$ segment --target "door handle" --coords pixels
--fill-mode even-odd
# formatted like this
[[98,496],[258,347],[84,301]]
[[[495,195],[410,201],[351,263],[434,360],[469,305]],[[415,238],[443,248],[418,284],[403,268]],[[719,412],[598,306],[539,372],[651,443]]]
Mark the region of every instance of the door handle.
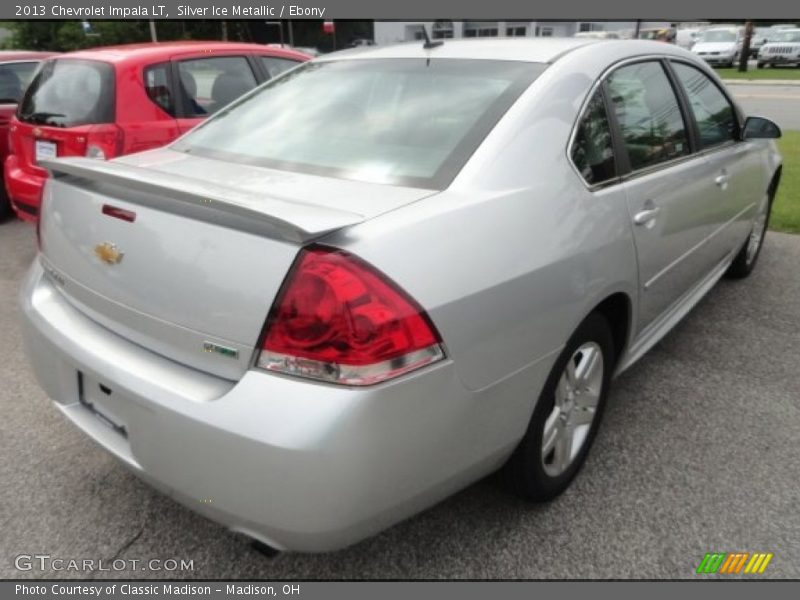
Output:
[[714,181],[717,186],[724,187],[728,182],[728,177],[726,174],[722,174],[718,176],[717,176]]
[[660,207],[653,207],[642,210],[634,215],[633,220],[636,225],[645,225],[652,221],[656,218],[660,211]]

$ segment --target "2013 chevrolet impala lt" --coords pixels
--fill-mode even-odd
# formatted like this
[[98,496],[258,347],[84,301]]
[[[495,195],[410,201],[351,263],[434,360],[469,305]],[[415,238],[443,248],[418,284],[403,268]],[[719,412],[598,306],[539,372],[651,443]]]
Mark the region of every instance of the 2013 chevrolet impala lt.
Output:
[[773,140],[781,132],[770,120],[744,117],[711,69],[687,51],[658,42],[543,39],[419,43],[334,54],[293,69],[239,99],[166,148],[104,161],[76,157],[50,160],[39,232],[40,250],[21,291],[27,346],[38,380],[64,415],[148,482],[200,513],[278,549],[319,552],[351,544],[413,514],[500,467],[512,489],[530,500],[548,500],[565,490],[584,461],[598,427],[612,379],[656,343],[725,274],[744,278],[758,259],[782,165]]

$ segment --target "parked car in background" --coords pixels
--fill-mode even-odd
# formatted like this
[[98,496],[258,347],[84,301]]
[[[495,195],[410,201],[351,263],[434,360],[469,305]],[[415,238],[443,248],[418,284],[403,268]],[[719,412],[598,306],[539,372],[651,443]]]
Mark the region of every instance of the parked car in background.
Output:
[[742,48],[744,33],[744,28],[735,26],[725,26],[723,27],[711,27],[703,31],[691,50],[693,52],[712,66],[727,67],[732,67],[738,59]]
[[172,42],[99,48],[64,54],[44,62],[23,97],[10,127],[10,153],[4,163],[6,185],[13,206],[20,219],[37,219],[42,187],[48,172],[37,164],[40,160],[65,156],[82,156],[105,159],[161,146],[173,140],[257,85],[309,59],[307,55],[295,51],[253,44],[218,42]]
[[700,36],[702,30],[699,28],[679,28],[676,33],[676,38],[675,42],[678,46],[687,50],[690,50]]
[[750,57],[753,58],[757,57],[759,50],[764,44],[768,42],[770,35],[774,34],[773,29],[766,27],[757,27],[753,29],[750,45]]
[[774,34],[768,42],[762,46],[759,52],[757,60],[757,67],[762,68],[766,66],[793,65],[800,68],[800,28],[795,29],[784,29]]
[[[53,53],[45,52],[17,51],[0,51],[0,161],[4,161],[10,152],[8,143],[10,122],[17,109],[17,105],[41,61],[46,58],[53,56]],[[0,185],[0,219],[7,217],[12,211],[5,185]]]
[[[601,419],[613,376],[625,370],[657,343],[724,275],[745,278],[757,263],[781,169],[777,126],[766,119],[744,116],[720,80],[699,57],[670,44],[630,40],[521,38],[447,41],[435,47],[411,43],[330,54],[266,85],[165,148],[105,161],[76,158],[50,160],[39,231],[39,251],[20,292],[26,348],[41,386],[67,418],[137,474],[191,508],[275,548],[310,551],[336,549],[373,534],[500,468],[510,488],[528,500],[550,500],[566,489],[584,462]],[[700,451],[709,440],[700,426],[680,441]]]

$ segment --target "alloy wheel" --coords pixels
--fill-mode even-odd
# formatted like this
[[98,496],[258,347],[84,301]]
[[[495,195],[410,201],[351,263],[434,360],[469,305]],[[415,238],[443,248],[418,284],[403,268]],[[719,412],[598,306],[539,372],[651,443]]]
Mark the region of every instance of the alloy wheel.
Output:
[[585,443],[595,417],[602,390],[604,375],[604,361],[601,347],[596,342],[587,342],[579,347],[570,358],[566,365],[556,388],[553,409],[545,421],[542,439],[542,462],[545,473],[552,477],[559,476],[569,468]]

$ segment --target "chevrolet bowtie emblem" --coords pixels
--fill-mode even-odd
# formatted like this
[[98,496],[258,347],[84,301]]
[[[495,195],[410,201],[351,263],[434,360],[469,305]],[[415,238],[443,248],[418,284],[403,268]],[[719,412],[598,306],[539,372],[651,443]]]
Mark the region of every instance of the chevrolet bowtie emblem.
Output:
[[116,246],[109,242],[103,242],[103,243],[96,245],[94,249],[95,255],[103,262],[110,265],[118,264],[122,260],[124,253],[118,250]]

